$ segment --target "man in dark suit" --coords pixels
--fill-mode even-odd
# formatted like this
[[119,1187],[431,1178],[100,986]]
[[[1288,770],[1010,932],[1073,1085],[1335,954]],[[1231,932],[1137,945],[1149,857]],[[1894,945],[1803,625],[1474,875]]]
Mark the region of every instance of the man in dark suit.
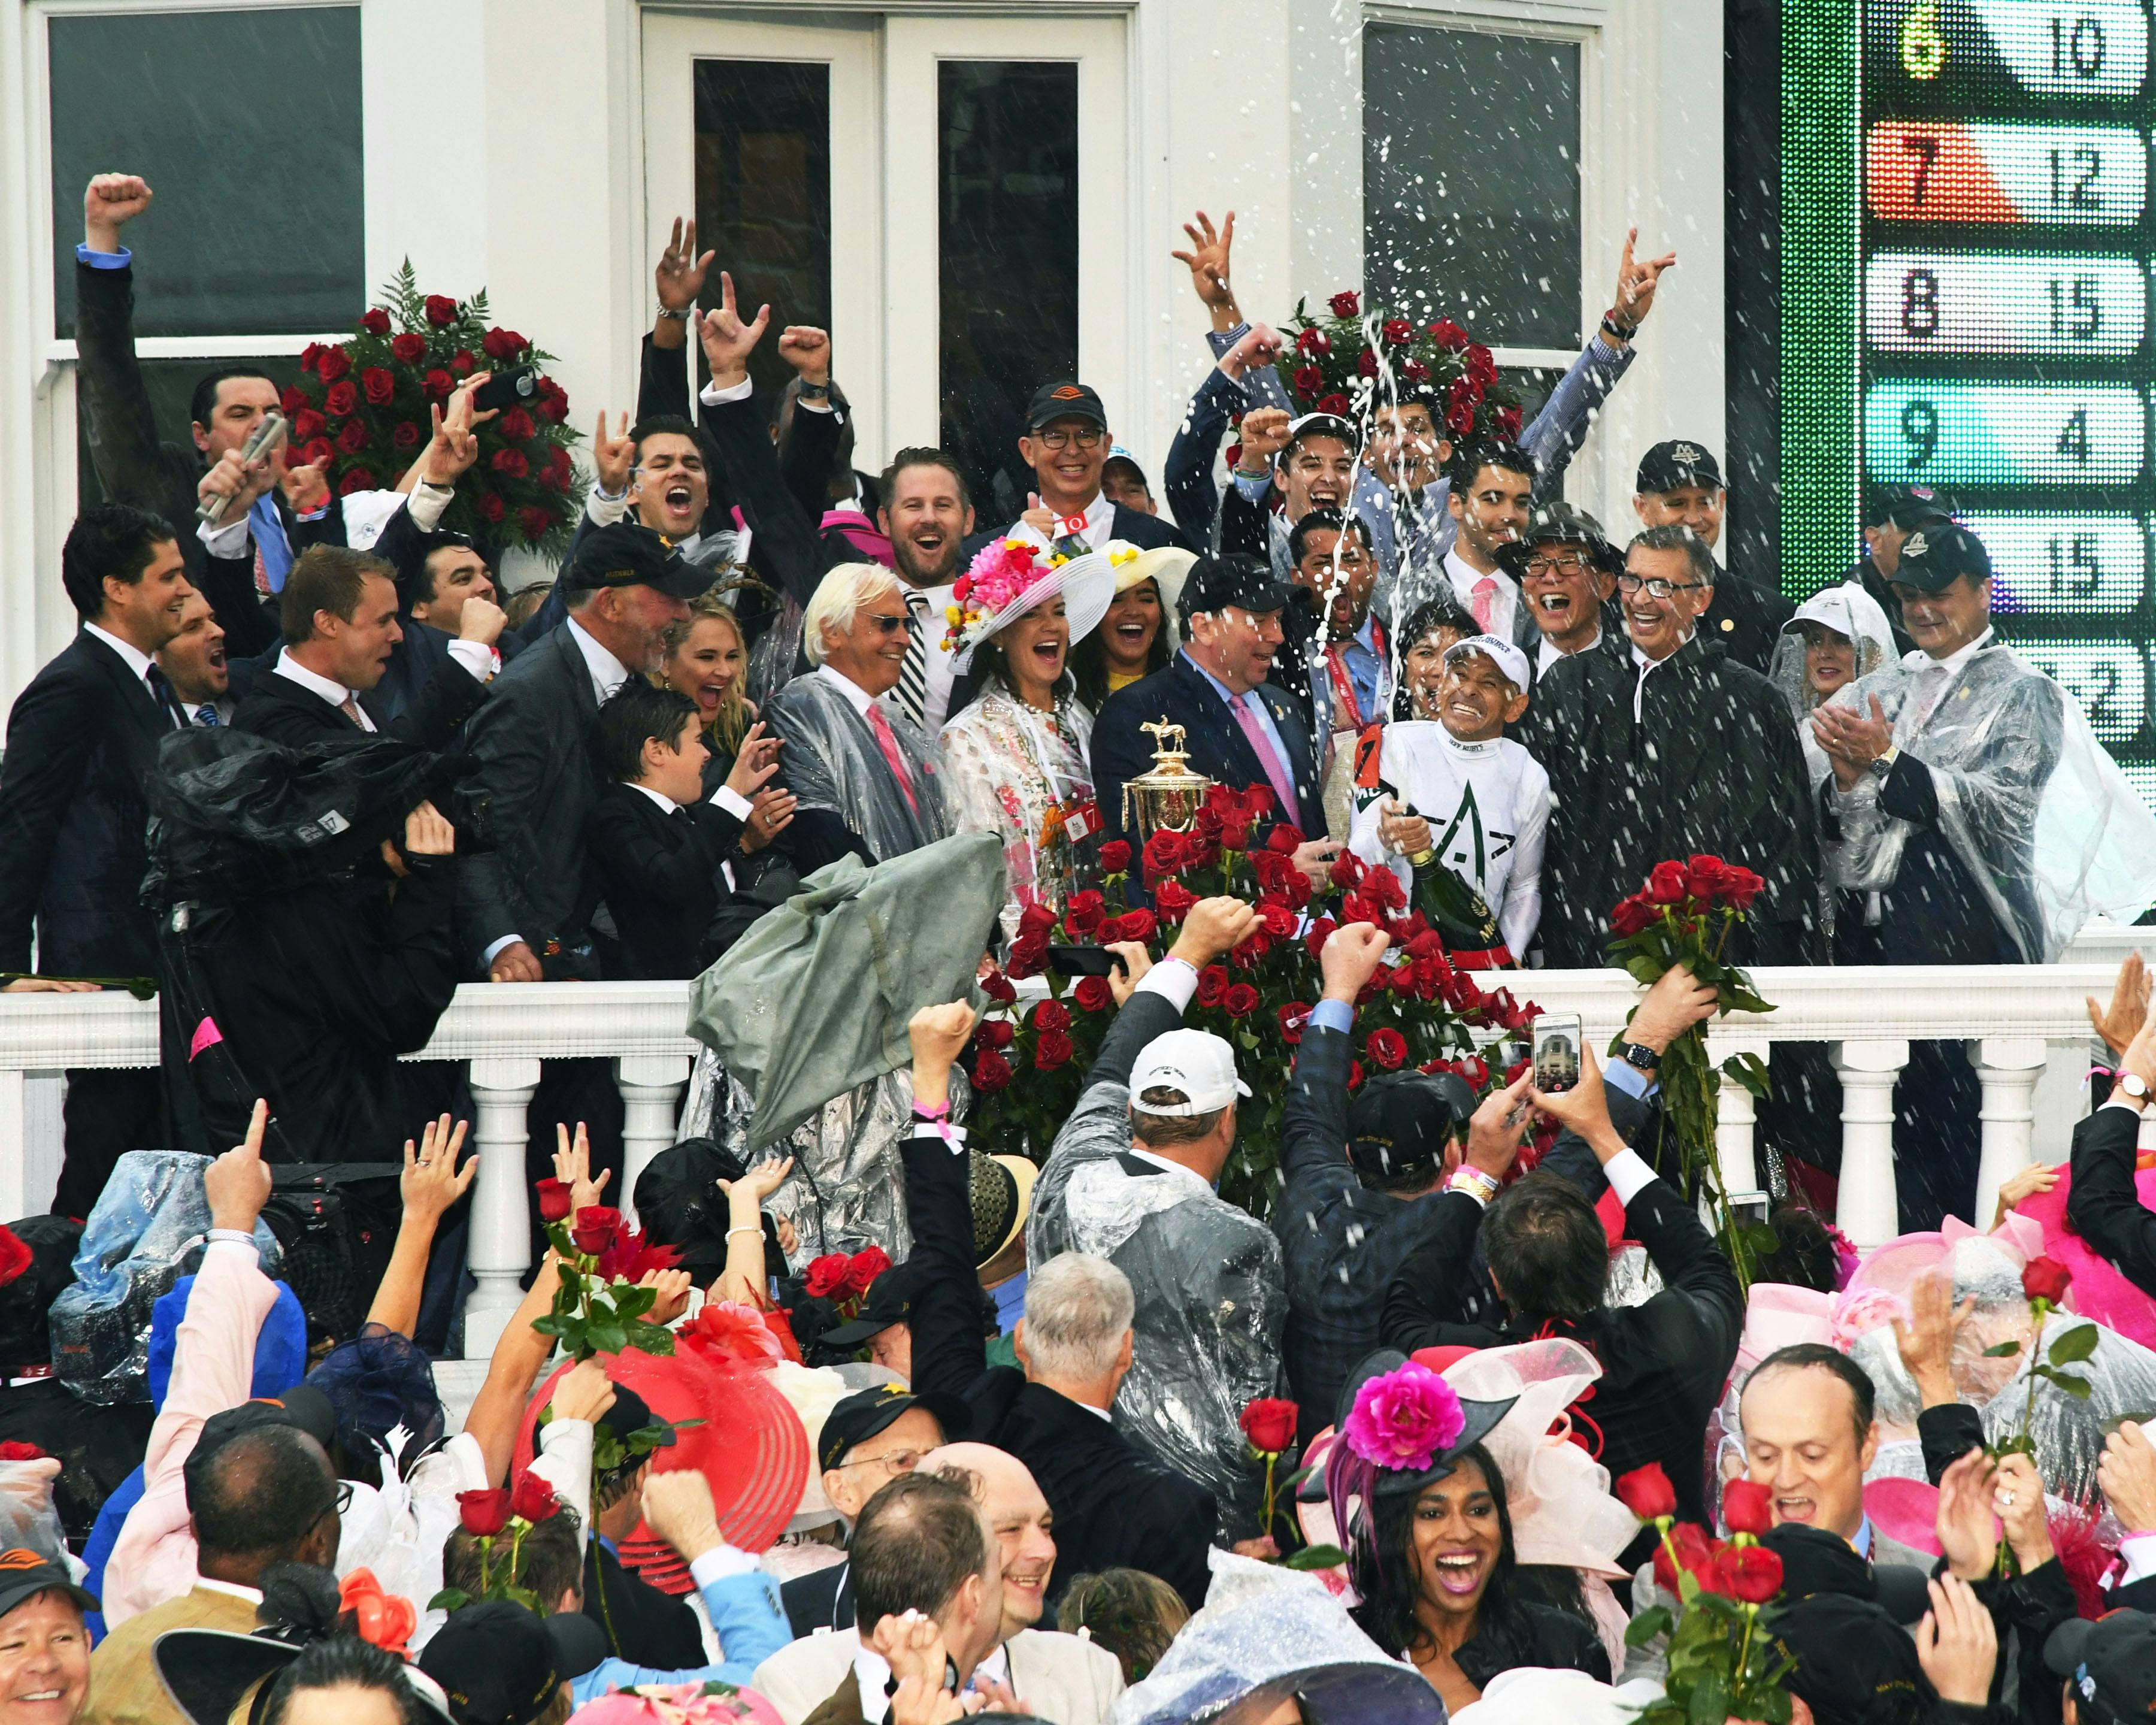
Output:
[[995,536],[1022,537],[1069,550],[1095,549],[1115,539],[1146,549],[1177,545],[1196,550],[1170,522],[1114,501],[1102,489],[1102,475],[1113,446],[1104,404],[1093,388],[1071,380],[1044,384],[1030,401],[1026,415],[1027,434],[1017,440],[1021,459],[1034,475],[1035,506],[998,534],[983,534],[963,547],[966,559]]
[[[264,595],[274,596],[294,557],[296,518],[279,491],[283,454],[244,469],[239,454],[267,413],[279,406],[278,386],[253,366],[237,364],[214,368],[196,382],[191,408],[192,447],[161,441],[134,347],[131,253],[119,242],[120,227],[147,208],[154,194],[138,177],[108,173],[91,179],[85,195],[85,239],[77,251],[76,290],[81,403],[94,465],[105,495],[151,511],[182,526],[177,539],[191,580],[211,600],[236,657],[259,654],[272,644],[276,624]],[[193,524],[198,501],[214,492],[232,498],[219,522],[198,532]],[[332,495],[314,532],[342,542],[341,510]]]
[[[160,517],[125,505],[103,504],[84,512],[63,547],[62,582],[83,625],[74,641],[34,677],[13,706],[0,778],[0,970],[30,973],[33,926],[38,978],[25,976],[9,990],[58,989],[69,977],[147,977],[157,974],[156,922],[138,899],[146,866],[146,786],[161,739],[186,721],[153,655],[178,634],[192,588],[172,527]],[[70,1070],[64,1110],[66,1156],[54,1204],[56,1213],[85,1218],[121,1153],[167,1143],[160,1084],[154,1070]]]
[[[1656,444],[1642,457],[1637,473],[1634,507],[1643,526],[1681,525],[1691,528],[1712,551],[1717,546],[1727,498],[1717,459],[1702,442],[1676,439]],[[1722,569],[1715,576],[1711,602],[1698,624],[1702,639],[1720,641],[1731,660],[1763,675],[1768,673],[1782,627],[1794,615],[1794,606],[1777,590],[1754,582],[1732,569]]]
[[[1326,831],[1317,764],[1303,713],[1292,698],[1269,683],[1269,674],[1282,642],[1281,616],[1292,591],[1255,557],[1225,555],[1201,558],[1191,567],[1181,598],[1184,645],[1166,668],[1111,696],[1094,723],[1091,762],[1106,839],[1123,838],[1122,785],[1151,768],[1155,744],[1141,727],[1149,721],[1182,726],[1191,768],[1236,790],[1265,785],[1274,792],[1280,818],[1306,835]],[[1312,839],[1297,855],[1306,871],[1317,869],[1338,847]]]
[[2074,1127],[2067,1220],[2088,1245],[2143,1291],[2156,1294],[2156,1216],[2141,1202],[2136,1185],[2137,1142],[2140,1119],[2156,1084],[2156,1017],[2150,1018],[2119,1057],[2120,1075],[2107,1101]]
[[378,715],[372,700],[403,634],[393,567],[378,557],[336,546],[314,546],[302,553],[286,579],[279,603],[285,644],[273,670],[259,678],[234,716],[234,727],[292,747],[378,732],[434,752],[445,749],[483,698],[492,671],[491,642],[503,624],[503,613],[489,600],[473,597],[462,608],[463,629],[418,699],[394,720]]
[[[1110,1567],[1137,1567],[1167,1580],[1195,1611],[1210,1581],[1207,1555],[1218,1513],[1213,1494],[1135,1445],[1111,1425],[1108,1412],[1132,1361],[1134,1296],[1128,1277],[1107,1260],[1068,1252],[1032,1271],[1015,1343],[1024,1371],[985,1364],[967,1155],[963,1143],[947,1143],[934,1122],[921,1122],[904,1145],[907,1204],[916,1242],[908,1264],[927,1268],[911,1312],[914,1387],[963,1397],[973,1411],[968,1437],[1009,1451],[1029,1468],[1055,1516],[1055,1586]],[[973,1030],[973,1014],[963,1004],[922,1009],[911,1022],[915,1104],[932,1111],[947,1094],[949,1069]]]
[[[1733,1362],[1744,1313],[1744,1299],[1731,1266],[1688,1203],[1629,1147],[1614,1126],[1593,1050],[1582,1047],[1580,1083],[1572,1091],[1548,1095],[1530,1089],[1527,1099],[1582,1137],[1625,1208],[1626,1236],[1641,1241],[1661,1279],[1662,1291],[1640,1306],[1611,1308],[1604,1303],[1608,1241],[1592,1202],[1563,1175],[1540,1171],[1516,1183],[1493,1202],[1458,1183],[1436,1200],[1440,1215],[1424,1242],[1402,1263],[1384,1298],[1383,1343],[1406,1352],[1432,1346],[1486,1347],[1527,1341],[1541,1332],[1570,1337],[1587,1345],[1603,1366],[1592,1409],[1603,1440],[1599,1459],[1614,1476],[1658,1461],[1673,1482],[1681,1517],[1703,1520],[1699,1441]],[[1507,1311],[1503,1323],[1464,1320],[1478,1240]]]

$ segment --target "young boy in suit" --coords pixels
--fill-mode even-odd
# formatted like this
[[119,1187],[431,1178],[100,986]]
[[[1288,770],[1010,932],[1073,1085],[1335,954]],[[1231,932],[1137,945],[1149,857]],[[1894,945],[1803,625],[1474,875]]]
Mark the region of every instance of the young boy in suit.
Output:
[[586,841],[603,900],[612,908],[625,961],[624,976],[639,979],[686,978],[699,973],[705,934],[722,898],[733,890],[729,862],[762,844],[790,812],[791,797],[762,788],[777,769],[778,740],[766,736],[760,723],[749,731],[727,780],[708,802],[702,799],[701,774],[708,753],[695,703],[678,691],[632,676],[598,711],[593,743],[605,785],[587,821]]

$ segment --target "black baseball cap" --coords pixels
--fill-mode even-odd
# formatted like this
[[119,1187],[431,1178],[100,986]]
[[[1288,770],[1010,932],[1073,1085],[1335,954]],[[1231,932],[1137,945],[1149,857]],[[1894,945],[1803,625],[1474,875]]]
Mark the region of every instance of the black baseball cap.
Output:
[[1803,1698],[1820,1718],[1849,1722],[1849,1725],[1919,1725],[1933,1717],[1934,1693],[1917,1658],[1914,1642],[1879,1603],[1835,1592],[1807,1596],[1774,1609],[1768,1621],[1778,1650],[1796,1664],[1787,1682],[1790,1692]]
[[1073,381],[1063,381],[1043,386],[1034,396],[1027,410],[1026,423],[1029,434],[1060,418],[1075,418],[1087,420],[1105,429],[1108,423],[1103,403],[1096,392],[1089,386]]
[[2055,1675],[2071,1682],[2082,1717],[2104,1725],[2113,1720],[2145,1718],[2156,1711],[2156,1618],[2138,1610],[2117,1609],[2096,1620],[2070,1620],[2051,1632],[2044,1648],[2045,1666]]
[[28,1548],[18,1547],[0,1551],[0,1618],[28,1599],[48,1591],[59,1591],[85,1612],[100,1609],[99,1599],[76,1584],[63,1563],[55,1558]]
[[1695,485],[1720,490],[1724,484],[1716,457],[1703,444],[1688,439],[1671,439],[1656,444],[1642,457],[1637,471],[1635,490],[1651,495]]
[[418,1655],[418,1667],[442,1687],[457,1725],[528,1725],[545,1711],[562,1684],[597,1667],[608,1652],[604,1634],[594,1620],[580,1612],[558,1613],[542,1618],[520,1604],[490,1599],[454,1611]]
[[246,1433],[271,1426],[291,1427],[312,1436],[327,1454],[336,1443],[337,1426],[335,1409],[326,1395],[309,1384],[294,1385],[277,1398],[251,1400],[218,1413],[205,1421],[182,1469],[186,1495],[191,1507],[207,1480],[209,1465],[219,1450]]
[[1909,1565],[1871,1563],[1840,1536],[1819,1527],[1785,1522],[1771,1528],[1760,1541],[1779,1558],[1784,1566],[1783,1599],[1788,1601],[1815,1594],[1835,1594],[1877,1604],[1897,1625],[1916,1624],[1930,1607],[1927,1572]]
[[1895,584],[1912,586],[1926,593],[1937,593],[1963,575],[1976,580],[1989,579],[1992,572],[1988,553],[1981,541],[1969,529],[1943,517],[1920,522],[1902,542],[1896,570],[1891,578]]
[[644,585],[684,601],[697,597],[712,584],[712,571],[696,567],[680,557],[670,539],[638,521],[624,519],[591,532],[567,574],[566,592],[582,593],[602,588]]
[[870,1284],[855,1317],[824,1332],[819,1338],[820,1344],[842,1351],[859,1347],[894,1324],[910,1321],[914,1305],[930,1284],[928,1268],[912,1258],[885,1269]]
[[1957,512],[1956,504],[1948,493],[1928,485],[1871,487],[1866,495],[1862,523],[1870,527],[1888,523],[1906,531],[1933,516],[1953,517]]
[[1198,557],[1186,576],[1178,604],[1183,621],[1196,614],[1214,614],[1231,607],[1260,614],[1283,611],[1296,589],[1278,579],[1268,562],[1244,553],[1223,553]]
[[895,1380],[849,1395],[837,1403],[825,1419],[818,1442],[819,1471],[828,1471],[839,1466],[849,1450],[886,1429],[912,1408],[921,1407],[937,1420],[946,1443],[963,1435],[970,1424],[970,1412],[965,1402],[939,1392],[915,1393]]
[[1464,1080],[1451,1072],[1381,1074],[1363,1083],[1350,1103],[1348,1122],[1349,1159],[1359,1174],[1389,1178],[1435,1170],[1441,1163],[1449,1139],[1473,1115],[1477,1103]]
[[1624,557],[1593,516],[1559,499],[1540,504],[1531,511],[1528,523],[1518,539],[1499,547],[1495,556],[1501,567],[1517,579],[1522,577],[1532,548],[1539,545],[1573,543],[1586,547],[1594,565],[1612,576],[1622,572]]

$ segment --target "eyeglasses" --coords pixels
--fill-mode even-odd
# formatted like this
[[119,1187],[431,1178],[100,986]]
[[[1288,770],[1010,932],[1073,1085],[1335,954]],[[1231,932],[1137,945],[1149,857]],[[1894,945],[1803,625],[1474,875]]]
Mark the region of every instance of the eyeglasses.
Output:
[[319,1525],[320,1521],[333,1515],[341,1519],[348,1512],[355,1494],[354,1483],[347,1480],[339,1479],[336,1482],[336,1491],[332,1506],[316,1517],[315,1525]]
[[1106,434],[1102,427],[1086,426],[1074,429],[1052,427],[1035,433],[1036,439],[1045,448],[1052,451],[1060,451],[1074,444],[1080,449],[1089,450],[1098,447],[1105,439]]
[[1616,577],[1620,591],[1630,594],[1644,587],[1650,596],[1658,599],[1668,598],[1676,592],[1697,590],[1710,584],[1703,583],[1675,583],[1659,578],[1641,578],[1627,571]]
[[909,621],[906,614],[869,614],[866,620],[875,624],[878,634],[886,637],[905,631]]
[[1587,557],[1578,552],[1566,552],[1555,556],[1531,556],[1525,565],[1525,573],[1530,577],[1560,575],[1574,576],[1586,572],[1589,566]]
[[878,1466],[887,1473],[895,1476],[916,1471],[925,1456],[926,1451],[902,1450],[882,1455],[855,1458],[838,1464],[839,1468],[868,1466]]

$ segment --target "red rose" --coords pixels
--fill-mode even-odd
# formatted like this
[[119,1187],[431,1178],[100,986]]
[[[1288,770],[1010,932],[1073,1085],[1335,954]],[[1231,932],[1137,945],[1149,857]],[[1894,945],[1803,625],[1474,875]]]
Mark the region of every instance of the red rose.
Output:
[[511,1512],[511,1492],[505,1488],[461,1491],[458,1495],[459,1517],[464,1530],[475,1537],[486,1538],[499,1533],[506,1526]]
[[346,421],[336,440],[336,449],[347,454],[357,454],[368,446],[371,438],[367,424],[362,419],[356,417]]
[[983,993],[990,999],[1006,1004],[1014,1002],[1017,992],[1000,970],[993,970],[979,983]]
[[542,377],[536,398],[535,411],[540,418],[552,424],[562,424],[567,417],[569,403],[566,391],[550,378]]
[[1126,911],[1119,920],[1116,940],[1126,942],[1148,943],[1158,932],[1157,918],[1152,911],[1141,907]]
[[334,446],[326,437],[317,437],[309,440],[304,448],[288,458],[288,466],[307,465],[320,465],[331,460],[336,453]]
[[1275,824],[1268,834],[1265,849],[1271,854],[1291,856],[1305,841],[1303,834],[1291,824],[1283,822]]
[[1060,1001],[1050,999],[1041,1002],[1034,1010],[1029,1022],[1036,1031],[1067,1030],[1071,1022],[1071,1014]]
[[393,447],[401,451],[410,451],[418,446],[421,435],[418,426],[413,422],[407,420],[398,423],[392,433]]
[[1018,938],[1036,936],[1045,937],[1055,931],[1058,920],[1057,914],[1051,907],[1035,902],[1023,908],[1018,927]]
[[521,507],[518,512],[519,521],[527,542],[536,542],[544,538],[553,525],[553,517],[548,510],[539,505],[531,505]]
[[1466,375],[1485,390],[1497,381],[1498,373],[1494,357],[1488,347],[1479,344],[1471,344],[1466,353]]
[[1769,1488],[1743,1479],[1730,1480],[1723,1487],[1722,1510],[1724,1521],[1730,1531],[1758,1536],[1766,1534],[1773,1527],[1772,1494]]
[[1313,327],[1303,331],[1297,338],[1296,347],[1297,352],[1312,359],[1322,358],[1331,352],[1331,340],[1322,330]]
[[1472,405],[1462,403],[1450,406],[1445,415],[1446,428],[1456,436],[1464,437],[1471,435],[1474,429],[1475,413]]
[[891,1266],[891,1259],[880,1246],[871,1245],[846,1260],[844,1288],[846,1296],[856,1296],[865,1293],[875,1279]]
[[340,418],[353,413],[358,404],[358,393],[355,385],[347,380],[331,384],[325,393],[324,407],[328,414]]
[[423,380],[423,392],[429,398],[434,400],[445,400],[454,391],[456,382],[448,372],[437,367],[428,370]]
[[803,1281],[804,1291],[811,1298],[821,1298],[833,1296],[843,1291],[850,1260],[844,1253],[824,1255],[812,1260],[804,1272]]
[[487,331],[482,339],[482,348],[490,357],[497,360],[506,361],[516,359],[529,344],[521,335],[511,330],[498,327]]
[[1323,945],[1338,926],[1332,917],[1322,917],[1314,922],[1304,933],[1305,944],[1313,961],[1321,959]]
[[1199,973],[1195,998],[1199,1004],[1209,1008],[1218,1004],[1230,984],[1231,976],[1226,967],[1216,963],[1207,966]]
[[1404,343],[1410,340],[1414,334],[1414,327],[1408,320],[1395,317],[1386,320],[1383,326],[1383,334],[1385,340],[1394,343]]
[[1013,1070],[1000,1055],[991,1050],[984,1050],[978,1054],[970,1076],[974,1089],[984,1093],[991,1093],[1006,1088],[1012,1081]]
[[1246,1017],[1255,1011],[1260,1003],[1260,998],[1256,988],[1246,983],[1239,982],[1230,985],[1224,993],[1220,1003],[1223,1010],[1231,1018],[1239,1019]]
[[1342,319],[1353,318],[1360,315],[1359,294],[1352,290],[1344,290],[1331,295],[1328,304],[1335,316]]
[[1657,905],[1675,905],[1682,903],[1687,895],[1687,880],[1684,866],[1673,861],[1666,860],[1655,865],[1645,890],[1650,901]]
[[1404,1065],[1409,1051],[1405,1040],[1398,1030],[1389,1027],[1382,1027],[1371,1032],[1366,1041],[1365,1051],[1373,1063],[1387,1070],[1397,1070]]
[[391,341],[391,352],[397,361],[408,365],[414,364],[425,356],[426,350],[425,338],[415,333],[408,332],[397,335]]
[[23,1462],[47,1459],[47,1453],[37,1445],[22,1440],[8,1440],[0,1444],[0,1462]]
[[1748,909],[1763,889],[1765,883],[1761,876],[1749,870],[1732,865],[1726,871],[1722,881],[1722,896],[1731,906],[1740,911]]
[[355,467],[346,472],[339,483],[337,489],[339,496],[349,496],[359,492],[378,489],[377,479],[371,470],[365,467]]
[[1197,896],[1174,880],[1163,880],[1155,887],[1154,900],[1159,916],[1171,922],[1179,922],[1197,903]]
[[452,299],[440,295],[429,295],[424,299],[424,316],[430,325],[436,327],[444,327],[456,321],[459,308],[457,302]]
[[1080,937],[1091,937],[1098,933],[1106,920],[1105,900],[1099,891],[1087,891],[1073,894],[1065,907],[1065,922],[1070,933]]
[[579,1253],[596,1256],[614,1242],[621,1232],[623,1218],[619,1209],[605,1206],[588,1206],[577,1211],[571,1233],[572,1241]]
[[1644,1522],[1676,1514],[1677,1507],[1673,1487],[1661,1465],[1658,1461],[1630,1471],[1620,1476],[1611,1489],[1620,1502]]
[[391,325],[388,313],[381,308],[372,308],[363,314],[360,321],[360,328],[368,334],[377,336],[388,334]]
[[512,479],[521,480],[528,475],[529,465],[526,457],[519,451],[505,448],[495,452],[491,458],[490,465],[494,470]]
[[1040,974],[1045,967],[1050,943],[1045,934],[1021,936],[1014,942],[1008,956],[1006,966],[1007,973],[1014,978],[1026,978]]
[[1359,1060],[1352,1060],[1346,1086],[1352,1091],[1358,1088],[1363,1081],[1363,1070]]
[[1781,1591],[1784,1575],[1782,1560],[1773,1549],[1761,1545],[1724,1548],[1714,1558],[1713,1572],[1718,1586],[1716,1589],[1747,1604],[1761,1605],[1773,1600]]
[[1112,1003],[1112,991],[1107,978],[1096,976],[1088,976],[1079,979],[1073,988],[1072,996],[1081,1009],[1089,1013],[1097,1013],[1106,1009]]
[[1332,416],[1345,417],[1350,410],[1352,404],[1345,394],[1335,391],[1320,398],[1316,406],[1317,411]]
[[325,350],[321,344],[311,342],[302,351],[300,362],[301,370],[305,372],[312,372],[316,369],[321,356]]
[[567,1183],[557,1178],[550,1177],[536,1182],[535,1191],[542,1222],[550,1223],[567,1219],[572,1209],[572,1189]]
[[1277,1455],[1284,1453],[1294,1444],[1299,1417],[1299,1407],[1294,1401],[1276,1398],[1254,1399],[1241,1412],[1238,1423],[1254,1450],[1262,1455]]
[[324,434],[326,424],[324,415],[310,407],[302,407],[292,418],[290,435],[292,444],[303,447]]
[[1185,852],[1185,841],[1183,834],[1164,828],[1157,830],[1146,842],[1143,855],[1144,870],[1148,879],[1173,872],[1183,865]]
[[522,408],[512,408],[505,412],[497,424],[497,429],[506,440],[514,443],[527,442],[535,434],[536,427],[529,414]]
[[1611,932],[1620,937],[1628,937],[1641,932],[1656,920],[1656,909],[1639,894],[1620,902],[1612,913]]
[[1328,880],[1332,886],[1344,889],[1351,889],[1359,886],[1366,872],[1364,864],[1351,851],[1342,850],[1334,860],[1328,872]]
[[281,410],[290,420],[310,406],[310,400],[306,394],[295,385],[286,388],[280,394],[279,404]]
[[490,491],[482,494],[477,505],[478,511],[484,521],[492,524],[498,524],[506,517],[506,505],[500,495]]
[[1704,902],[1712,901],[1717,896],[1727,876],[1727,865],[1718,858],[1710,855],[1698,854],[1689,857],[1685,865],[1686,886],[1691,895]]
[[998,1017],[983,1020],[977,1029],[976,1036],[981,1046],[987,1049],[999,1050],[1009,1046],[1015,1038],[1015,1028],[1009,1019]]
[[1127,841],[1118,839],[1109,841],[1101,846],[1099,855],[1100,866],[1106,875],[1117,875],[1127,871],[1132,858],[1132,847]]
[[551,1518],[560,1508],[559,1500],[547,1481],[527,1470],[516,1477],[511,1486],[511,1513],[516,1517],[534,1523]]
[[450,369],[459,377],[468,375],[476,368],[476,358],[469,349],[459,349],[454,353],[450,363]]
[[2065,1265],[2046,1255],[2031,1260],[2023,1270],[2021,1281],[2025,1296],[2032,1301],[2041,1300],[2056,1308],[2072,1281],[2071,1273]]
[[1438,345],[1449,350],[1458,351],[1464,349],[1469,345],[1470,339],[1464,329],[1451,319],[1446,317],[1430,326],[1430,334]]
[[1427,365],[1417,359],[1409,357],[1401,367],[1401,376],[1410,387],[1419,387],[1427,383],[1431,374]]
[[1232,949],[1229,956],[1232,963],[1239,968],[1246,970],[1253,968],[1273,947],[1272,937],[1262,928],[1259,928],[1241,943]]
[[1074,1055],[1075,1047],[1070,1037],[1061,1030],[1046,1030],[1040,1034],[1035,1044],[1034,1065],[1037,1070],[1046,1071],[1055,1070],[1068,1064]]
[[1378,375],[1379,367],[1376,352],[1373,350],[1365,348],[1358,357],[1358,374],[1365,378],[1373,378]]
[[555,454],[562,458],[558,460],[550,458],[547,466],[541,475],[541,484],[558,494],[566,494],[572,480],[572,469],[563,450],[557,448]]
[[1291,1001],[1281,1006],[1276,1013],[1282,1039],[1291,1045],[1299,1045],[1312,1009],[1309,1004],[1302,1001]]
[[1306,396],[1314,394],[1322,388],[1326,378],[1322,369],[1315,366],[1306,365],[1296,368],[1292,376],[1292,382],[1298,393]]
[[1276,805],[1274,793],[1268,785],[1260,784],[1246,788],[1240,798],[1240,805],[1252,821],[1262,820],[1273,813]]
[[318,357],[316,368],[317,374],[325,384],[331,384],[345,376],[351,367],[352,361],[349,353],[341,347],[330,347],[323,349]]
[[1497,427],[1502,436],[1508,440],[1517,442],[1521,434],[1522,422],[1522,411],[1517,405],[1498,408],[1495,416]]
[[[1216,856],[1218,850],[1224,849],[1241,852],[1250,849],[1250,823],[1239,814],[1235,819],[1223,820],[1216,844],[1213,848]],[[1194,857],[1191,864],[1194,866],[1210,866],[1209,861]]]
[[1294,911],[1286,905],[1273,900],[1260,901],[1255,907],[1265,932],[1275,939],[1286,939],[1294,933],[1298,921]]
[[[1657,1586],[1671,1598],[1681,1597],[1678,1568],[1691,1574],[1710,1591],[1720,1591],[1711,1584],[1714,1550],[1702,1530],[1695,1524],[1682,1522],[1671,1527],[1667,1543],[1656,1545],[1652,1568]],[[1670,1546],[1676,1548],[1676,1561],[1671,1562]]]

